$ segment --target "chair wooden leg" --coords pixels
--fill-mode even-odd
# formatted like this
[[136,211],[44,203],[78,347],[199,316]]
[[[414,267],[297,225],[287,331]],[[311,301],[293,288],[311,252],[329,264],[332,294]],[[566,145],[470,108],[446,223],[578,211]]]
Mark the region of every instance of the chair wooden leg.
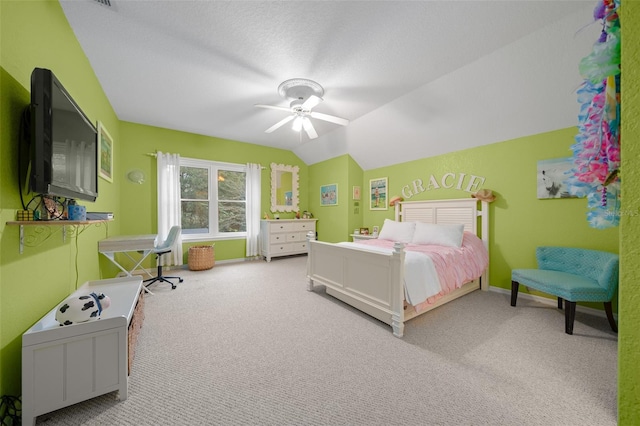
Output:
[[565,330],[566,334],[572,335],[576,309],[576,302],[569,301],[567,300],[565,304]]
[[557,298],[558,305],[558,309],[562,310],[563,308],[563,299],[560,297]]
[[511,299],[511,306],[516,306],[517,296],[518,296],[519,284],[518,282],[512,280]]
[[604,302],[604,306],[607,317],[613,331],[617,333],[618,331],[617,325],[613,316],[612,308],[612,304],[610,300],[609,302]]

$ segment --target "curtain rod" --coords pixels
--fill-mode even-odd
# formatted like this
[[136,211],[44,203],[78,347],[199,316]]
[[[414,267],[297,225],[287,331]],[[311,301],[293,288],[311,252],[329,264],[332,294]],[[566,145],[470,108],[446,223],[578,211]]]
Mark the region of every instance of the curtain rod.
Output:
[[[157,158],[157,152],[150,152],[145,154],[148,156],[155,157]],[[260,166],[262,170],[266,169],[266,167],[261,165]]]

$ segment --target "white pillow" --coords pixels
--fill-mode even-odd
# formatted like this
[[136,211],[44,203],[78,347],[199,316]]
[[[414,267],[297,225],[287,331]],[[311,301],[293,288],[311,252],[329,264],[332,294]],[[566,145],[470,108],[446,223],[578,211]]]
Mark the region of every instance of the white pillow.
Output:
[[417,222],[412,241],[412,243],[417,244],[437,245],[455,247],[461,247],[464,233],[464,224],[439,224],[423,223]]
[[389,219],[385,219],[381,230],[378,236],[378,239],[389,240],[398,242],[409,243],[412,241],[413,236],[416,223],[414,222],[399,222]]

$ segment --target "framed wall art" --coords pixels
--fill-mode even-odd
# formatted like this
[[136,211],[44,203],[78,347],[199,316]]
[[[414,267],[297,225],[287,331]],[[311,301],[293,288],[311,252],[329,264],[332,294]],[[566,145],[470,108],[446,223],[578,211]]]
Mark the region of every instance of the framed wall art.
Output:
[[388,206],[387,191],[388,185],[388,181],[387,176],[383,178],[370,179],[369,184],[369,188],[370,194],[369,198],[370,202],[370,210],[387,210]]
[[97,129],[98,133],[98,138],[99,176],[104,179],[110,182],[113,182],[113,139],[104,126],[99,120],[98,123]]
[[360,200],[361,196],[361,187],[359,186],[353,186],[353,200]]
[[338,184],[329,184],[327,185],[322,185],[320,188],[320,198],[321,196],[320,202],[321,206],[334,206],[338,204]]
[[570,156],[566,158],[560,158],[538,161],[537,166],[537,199],[564,198],[577,198],[569,193],[568,189],[568,185],[566,181],[569,176],[568,173],[573,167],[573,160]]

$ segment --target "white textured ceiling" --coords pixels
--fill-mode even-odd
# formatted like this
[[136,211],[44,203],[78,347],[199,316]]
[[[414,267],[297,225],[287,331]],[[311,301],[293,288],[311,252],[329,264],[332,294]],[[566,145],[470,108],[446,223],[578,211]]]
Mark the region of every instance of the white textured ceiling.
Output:
[[[575,90],[581,81],[577,69],[579,59],[588,53],[599,32],[595,24],[578,33],[590,20],[595,1],[164,1],[111,0],[111,8],[90,0],[61,0],[62,7],[109,100],[121,120],[291,150],[310,165],[348,152],[365,170],[578,124]],[[277,86],[288,78],[309,78],[325,88],[324,101],[313,110],[352,120],[347,128],[314,119],[319,138],[311,140],[286,125],[268,135],[264,131],[287,115],[282,111],[254,108],[255,103],[288,106],[288,101],[278,96]]]

